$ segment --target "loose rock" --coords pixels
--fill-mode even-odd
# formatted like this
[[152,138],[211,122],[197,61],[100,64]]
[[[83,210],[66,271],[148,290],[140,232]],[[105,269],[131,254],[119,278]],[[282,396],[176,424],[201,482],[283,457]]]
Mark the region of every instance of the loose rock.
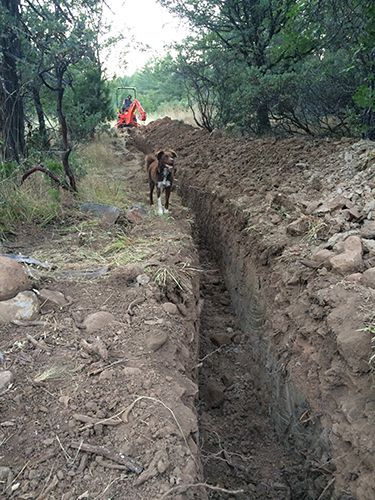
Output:
[[168,314],[175,315],[179,313],[178,309],[176,305],[170,302],[166,302],[168,303],[163,303],[162,306],[165,312],[167,312]]
[[353,273],[361,270],[363,265],[362,256],[362,246],[361,239],[357,236],[350,236],[345,240],[344,245],[344,253],[331,257],[329,261],[331,265],[333,270],[341,274]]
[[287,226],[286,231],[289,235],[294,236],[300,236],[304,234],[308,231],[309,227],[309,219],[306,217],[301,217],[293,222]]
[[7,389],[14,379],[13,373],[10,371],[0,371],[0,393]]
[[362,283],[366,286],[371,288],[375,288],[375,267],[374,267],[365,271],[362,276]]
[[41,299],[43,311],[48,311],[56,309],[60,309],[69,304],[63,293],[45,288],[40,290],[39,291],[39,298]]
[[375,239],[375,221],[370,220],[366,220],[363,225],[360,231],[360,235],[364,238],[373,239]]
[[7,323],[16,320],[22,320],[27,321],[35,319],[38,315],[39,311],[39,302],[35,293],[30,291],[24,291],[26,292],[21,292],[11,299],[0,302],[0,323]]
[[146,345],[149,351],[155,352],[156,351],[162,347],[167,341],[168,340],[168,336],[166,332],[162,332],[162,333],[150,335],[146,340]]
[[28,289],[31,287],[28,276],[23,266],[19,263],[5,257],[0,257],[0,301],[7,300],[13,298],[20,292]]
[[86,329],[88,333],[94,333],[114,324],[116,321],[115,317],[111,313],[104,311],[98,311],[100,312],[93,313],[86,317],[84,321],[82,326]]

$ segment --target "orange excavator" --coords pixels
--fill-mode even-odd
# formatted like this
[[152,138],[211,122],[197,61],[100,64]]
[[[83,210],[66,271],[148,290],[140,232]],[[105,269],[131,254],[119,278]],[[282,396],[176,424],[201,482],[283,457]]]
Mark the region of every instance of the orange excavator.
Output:
[[[143,108],[136,96],[137,95],[135,87],[118,87],[116,93],[116,99],[118,111],[118,120],[116,124],[116,128],[133,127],[138,127],[140,126],[137,120],[136,112],[138,114],[141,121],[146,121],[146,113]],[[124,96],[124,90],[132,91],[134,96],[133,100],[130,95],[124,100],[124,104],[121,109],[119,105],[119,100],[120,94]]]

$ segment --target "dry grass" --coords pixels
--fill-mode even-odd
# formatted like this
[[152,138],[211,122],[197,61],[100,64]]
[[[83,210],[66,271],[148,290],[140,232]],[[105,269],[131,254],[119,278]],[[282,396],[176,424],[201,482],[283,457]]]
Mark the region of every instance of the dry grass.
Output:
[[59,190],[52,186],[49,180],[42,175],[36,174],[26,181],[24,185],[20,187],[15,180],[2,181],[0,185],[0,237],[2,237],[7,233],[16,231],[19,224],[36,224],[44,226],[57,218],[61,215],[61,204],[60,200],[61,194]]
[[123,171],[124,167],[123,154],[122,150],[116,150],[115,140],[108,136],[104,135],[92,142],[80,147],[79,152],[79,156],[85,165],[88,174],[79,182],[79,197],[81,201],[87,201],[114,205],[124,209],[130,203],[126,191],[126,186],[120,182],[118,173]]
[[60,366],[56,365],[50,367],[46,369],[35,377],[34,380],[35,383],[40,383],[51,380],[57,380],[65,378],[65,377],[69,370],[66,366]]

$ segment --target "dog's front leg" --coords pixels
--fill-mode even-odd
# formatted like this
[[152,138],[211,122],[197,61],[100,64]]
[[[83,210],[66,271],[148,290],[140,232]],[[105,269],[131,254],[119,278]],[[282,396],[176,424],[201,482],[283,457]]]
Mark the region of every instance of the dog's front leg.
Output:
[[169,211],[169,201],[171,190],[171,186],[167,186],[165,190],[165,211],[163,212],[168,213]]
[[161,215],[163,214],[163,208],[161,198],[161,190],[158,186],[157,188],[157,198],[158,210],[158,214]]

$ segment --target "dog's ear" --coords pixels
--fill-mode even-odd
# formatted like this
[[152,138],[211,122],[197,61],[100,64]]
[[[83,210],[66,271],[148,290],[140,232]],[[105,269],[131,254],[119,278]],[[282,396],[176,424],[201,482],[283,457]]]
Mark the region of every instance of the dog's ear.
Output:
[[178,155],[177,154],[174,150],[170,150],[171,153],[173,158],[177,158]]
[[157,158],[160,162],[160,160],[164,154],[164,152],[165,151],[161,150],[157,152],[156,155]]

